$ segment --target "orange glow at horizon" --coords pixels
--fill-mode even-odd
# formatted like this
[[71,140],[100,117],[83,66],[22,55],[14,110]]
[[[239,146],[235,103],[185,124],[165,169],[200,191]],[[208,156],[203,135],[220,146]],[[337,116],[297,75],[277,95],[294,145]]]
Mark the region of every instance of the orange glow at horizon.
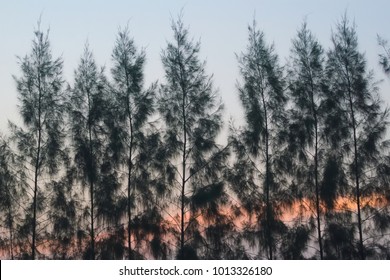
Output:
[[[295,202],[289,207],[281,207],[281,220],[288,225],[293,223],[299,219],[304,220],[315,214],[316,216],[314,203],[308,199],[302,199],[302,200]],[[245,222],[252,224],[251,217],[245,211],[241,209],[241,215],[235,216],[231,207],[225,207],[220,209],[221,214],[234,218],[233,222],[238,229],[242,228]],[[331,211],[339,212],[348,211],[353,212],[357,211],[357,205],[355,200],[348,197],[338,197],[335,202],[335,207]],[[388,206],[390,203],[380,195],[375,194],[368,197],[361,198],[361,202],[362,208],[367,206],[375,208],[380,208]],[[180,230],[180,215],[167,215],[164,220],[163,224],[170,226],[175,226],[177,230]],[[50,255],[51,246],[50,245],[51,240],[46,240],[37,247],[38,251],[45,256]],[[211,221],[207,220],[203,215],[197,213],[195,219],[201,226],[208,225],[212,225]],[[112,234],[102,230],[96,237],[95,241],[98,242],[103,240]],[[186,228],[192,219],[190,212],[186,212],[184,222]],[[0,259],[4,258],[10,253],[3,248],[0,252]],[[14,255],[22,254],[21,253],[20,247],[16,245],[14,249]],[[77,251],[76,239],[73,243],[71,251]],[[83,247],[87,246],[89,238],[88,235],[83,241]],[[322,205],[320,210],[322,214],[328,210]],[[175,243],[170,240],[172,232],[168,238],[167,243],[171,245]],[[150,238],[145,238],[144,243],[150,241]],[[131,239],[135,241],[135,236]],[[127,230],[125,230],[125,235],[126,237]],[[54,245],[55,242],[51,244]]]

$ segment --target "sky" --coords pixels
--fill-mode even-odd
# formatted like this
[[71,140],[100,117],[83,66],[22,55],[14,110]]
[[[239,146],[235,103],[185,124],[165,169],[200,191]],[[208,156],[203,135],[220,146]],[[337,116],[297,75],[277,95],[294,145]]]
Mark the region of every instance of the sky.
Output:
[[64,63],[64,79],[72,85],[74,70],[77,66],[87,40],[99,65],[105,66],[107,76],[111,65],[111,54],[119,28],[128,25],[131,35],[139,48],[145,48],[146,53],[145,80],[146,87],[155,81],[164,82],[164,74],[160,58],[161,52],[172,39],[171,22],[183,10],[184,22],[189,28],[190,36],[201,42],[200,58],[207,61],[207,74],[214,74],[214,84],[225,105],[225,123],[231,118],[240,125],[242,117],[236,86],[239,76],[236,55],[245,50],[247,43],[247,26],[255,19],[260,29],[264,31],[267,42],[274,43],[281,65],[285,64],[288,58],[292,40],[305,18],[308,26],[317,37],[327,51],[331,46],[331,32],[344,13],[356,24],[360,50],[365,53],[369,69],[373,69],[376,80],[383,80],[380,84],[380,92],[385,106],[390,104],[390,79],[386,79],[378,64],[378,54],[381,50],[376,41],[377,33],[390,41],[389,19],[390,1],[386,0],[357,1],[333,0],[275,0],[271,1],[259,0],[175,0],[155,0],[145,1],[119,0],[103,1],[69,0],[65,1],[51,0],[26,0],[10,1],[0,0],[0,134],[7,134],[7,126],[8,120],[19,122],[17,92],[13,75],[21,76],[17,56],[22,57],[30,52],[34,29],[40,16],[42,30],[50,29],[50,39],[54,57],[62,56]]

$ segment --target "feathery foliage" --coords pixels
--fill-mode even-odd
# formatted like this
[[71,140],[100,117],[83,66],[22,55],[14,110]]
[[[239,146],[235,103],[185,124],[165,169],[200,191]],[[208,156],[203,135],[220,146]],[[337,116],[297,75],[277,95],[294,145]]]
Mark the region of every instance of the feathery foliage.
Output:
[[[144,84],[146,56],[145,50],[137,48],[128,28],[119,29],[111,57],[110,81],[106,76],[103,68],[98,67],[87,43],[74,74],[74,82],[64,91],[63,59],[53,57],[47,32],[42,32],[38,23],[30,52],[24,57],[19,57],[20,75],[15,77],[22,126],[9,122],[10,137],[0,137],[0,254],[11,259],[151,259],[250,259],[255,258],[282,259],[384,259],[390,257],[390,163],[388,134],[388,110],[379,96],[373,73],[368,71],[364,55],[359,49],[356,29],[344,15],[332,35],[332,48],[326,53],[305,22],[293,40],[289,59],[285,68],[281,67],[274,46],[266,42],[264,34],[254,23],[249,28],[247,48],[237,58],[240,73],[237,89],[244,116],[244,126],[236,129],[231,123],[226,146],[218,144],[223,132],[223,105],[213,83],[213,76],[207,74],[205,61],[200,60],[200,42],[194,41],[180,16],[172,24],[173,38],[162,51],[161,58],[165,78],[162,84],[153,83],[146,89]],[[382,50],[379,56],[379,63],[385,74],[389,74],[389,49],[386,41],[378,36],[378,43]]]
[[[326,136],[324,132],[325,114],[326,116],[325,105],[324,87],[326,87],[324,79],[324,63],[325,59],[322,47],[308,28],[305,21],[292,43],[290,62],[290,66],[288,70],[288,86],[292,104],[289,114],[289,124],[284,136],[287,146],[286,152],[290,158],[294,159],[294,166],[292,175],[298,186],[299,196],[295,199],[308,199],[310,206],[306,209],[309,213],[311,209],[315,209],[311,215],[316,218],[317,241],[319,249],[320,259],[324,259],[321,232],[321,199],[323,194],[330,194],[325,199],[325,201],[333,202],[334,196],[334,192],[328,192],[331,190],[325,182],[324,188],[321,188],[321,175],[323,172],[326,150]],[[304,232],[304,228],[298,226],[299,236]],[[333,179],[331,177],[325,176],[325,178]],[[291,255],[296,256],[297,252]],[[325,193],[320,191],[325,189]]]
[[379,54],[379,63],[383,69],[384,73],[388,75],[389,77],[390,73],[390,48],[388,45],[388,41],[378,35],[377,38],[378,43],[381,48],[382,46],[383,52]]
[[[174,228],[173,233],[177,241],[177,259],[193,259],[215,255],[215,241],[221,242],[218,238],[210,239],[218,229],[220,223],[224,217],[222,210],[223,205],[227,202],[221,171],[227,156],[227,149],[222,149],[216,142],[216,138],[222,127],[222,106],[213,87],[212,76],[206,75],[205,63],[199,60],[200,43],[192,41],[189,37],[188,29],[184,27],[183,21],[180,17],[176,22],[172,22],[173,38],[161,55],[164,69],[166,82],[161,87],[158,108],[164,122],[165,133],[164,138],[164,143],[167,155],[173,175],[171,179],[172,199],[172,213],[180,212],[173,219]],[[214,225],[214,230],[210,227]]]
[[[345,15],[337,26],[336,30],[332,35],[333,46],[328,55],[327,70],[330,90],[329,98],[333,104],[330,115],[337,115],[341,134],[337,138],[338,147],[337,151],[342,158],[342,164],[349,167],[344,169],[347,182],[347,197],[356,204],[356,219],[350,219],[351,223],[356,224],[358,234],[357,239],[359,257],[364,260],[370,252],[364,243],[366,239],[364,229],[369,227],[371,214],[368,198],[377,195],[383,195],[388,186],[378,184],[376,167],[382,162],[382,150],[387,144],[384,139],[388,122],[388,110],[381,107],[382,102],[377,93],[377,89],[373,79],[372,73],[367,70],[366,60],[358,48],[358,40],[355,26],[350,24]],[[329,130],[336,130],[335,126]]]
[[112,185],[106,183],[107,177],[105,176],[108,172],[103,169],[105,159],[104,154],[104,148],[106,144],[106,135],[104,123],[106,104],[107,83],[102,69],[99,70],[96,64],[92,53],[86,45],[78,67],[74,74],[75,78],[73,87],[69,89],[70,93],[69,106],[68,106],[75,166],[77,171],[76,178],[83,188],[87,187],[88,191],[88,202],[83,205],[84,211],[89,217],[88,229],[90,238],[90,246],[86,258],[95,259],[96,254],[95,245],[96,234],[95,232],[97,219],[110,219],[112,214],[112,204],[110,200],[112,197]]
[[256,244],[265,251],[268,259],[274,259],[279,236],[285,231],[286,227],[280,219],[282,205],[285,198],[283,187],[283,179],[278,171],[278,136],[281,126],[285,123],[284,109],[287,99],[284,90],[283,72],[278,62],[278,57],[275,53],[273,45],[267,45],[263,32],[258,29],[255,20],[252,26],[248,27],[249,37],[246,51],[238,56],[239,67],[242,83],[238,85],[239,97],[244,110],[246,124],[242,131],[236,132],[231,128],[231,140],[236,157],[236,161],[228,177],[233,190],[250,217],[255,217],[254,223],[248,223],[244,229],[246,235],[249,239],[251,244]]
[[38,23],[38,29],[34,31],[31,53],[19,59],[21,77],[14,77],[16,82],[19,102],[19,110],[24,124],[23,128],[10,123],[12,134],[11,139],[16,142],[17,148],[25,163],[25,169],[30,170],[33,182],[33,188],[30,201],[25,203],[31,203],[30,213],[26,213],[25,222],[25,228],[31,237],[27,242],[31,243],[31,251],[30,258],[36,259],[37,240],[41,238],[37,235],[44,227],[38,217],[42,217],[43,212],[46,187],[43,175],[47,174],[53,176],[59,172],[62,160],[65,155],[63,151],[64,132],[63,128],[64,120],[64,96],[62,88],[64,82],[62,76],[63,63],[61,58],[53,59],[48,34],[41,31]]
[[110,133],[110,142],[113,160],[117,162],[124,173],[123,181],[126,186],[122,200],[122,214],[127,215],[127,257],[131,259],[140,258],[142,254],[139,249],[142,242],[138,236],[148,236],[153,242],[149,246],[145,242],[142,246],[149,247],[155,257],[166,254],[162,236],[164,232],[163,228],[149,227],[150,224],[138,223],[144,220],[152,214],[157,216],[152,219],[161,222],[163,213],[156,211],[156,204],[163,209],[165,205],[158,200],[164,196],[167,189],[164,183],[164,153],[161,149],[161,141],[159,133],[155,127],[150,121],[155,112],[155,98],[156,84],[152,84],[148,89],[144,89],[144,78],[145,52],[137,50],[134,40],[130,37],[128,28],[119,31],[112,54],[113,66],[111,70],[113,79],[112,88],[113,108],[112,123]]
[[4,139],[0,134],[0,210],[1,216],[0,223],[5,230],[7,230],[8,234],[7,238],[9,242],[4,242],[5,247],[1,246],[1,249],[7,252],[10,259],[14,259],[15,255],[15,247],[16,240],[15,235],[17,221],[20,215],[19,212],[19,205],[22,193],[18,184],[18,178],[15,172],[16,162],[15,156],[10,150],[6,139]]

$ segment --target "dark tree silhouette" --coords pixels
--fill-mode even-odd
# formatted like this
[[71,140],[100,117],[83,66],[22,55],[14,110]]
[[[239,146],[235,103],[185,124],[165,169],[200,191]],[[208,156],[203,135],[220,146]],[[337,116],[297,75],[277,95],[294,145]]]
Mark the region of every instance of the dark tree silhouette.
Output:
[[248,223],[244,229],[252,244],[257,240],[260,247],[265,250],[268,259],[274,259],[277,242],[277,236],[283,233],[286,228],[280,219],[282,203],[282,180],[276,163],[278,158],[278,133],[285,120],[284,115],[287,98],[284,93],[284,83],[282,70],[278,63],[278,58],[273,47],[266,44],[263,32],[258,31],[255,20],[252,26],[248,27],[249,34],[247,51],[238,56],[242,84],[238,85],[239,95],[244,111],[246,124],[242,131],[236,133],[232,133],[231,138],[235,152],[236,160],[229,178],[233,190],[237,195],[249,216],[255,216],[257,223],[253,226]]
[[74,176],[72,170],[69,170],[64,176],[58,180],[53,180],[49,186],[54,190],[50,200],[49,207],[50,210],[48,214],[51,222],[51,231],[49,235],[50,243],[51,258],[56,259],[72,259],[76,257],[75,250],[76,244],[75,240],[77,227],[76,219],[77,209],[79,205],[78,201],[74,197],[74,193],[73,189],[74,183]]
[[[164,204],[158,200],[165,195],[164,174],[160,171],[164,160],[161,156],[161,140],[158,132],[150,121],[155,111],[154,103],[156,84],[153,84],[148,90],[143,89],[145,56],[144,51],[138,51],[133,40],[130,36],[128,28],[119,31],[112,54],[113,66],[111,70],[113,81],[112,86],[114,103],[111,130],[111,148],[113,160],[118,162],[124,171],[124,179],[126,186],[125,194],[122,198],[122,205],[126,206],[127,223],[127,258],[132,259],[138,258],[143,254],[139,252],[141,239],[150,233],[153,241],[149,245],[153,245],[153,255],[157,257],[157,250],[165,256],[162,241],[163,228],[157,228],[151,221],[161,225],[162,221],[161,211],[157,211]],[[147,223],[147,217],[152,220]],[[142,246],[148,246],[145,242]]]
[[[173,38],[161,52],[165,80],[159,88],[155,82],[147,89],[144,84],[145,51],[137,48],[127,28],[119,30],[111,56],[110,82],[106,77],[103,68],[98,67],[87,43],[74,74],[74,82],[64,91],[62,58],[53,58],[48,32],[41,32],[40,23],[35,31],[30,53],[18,59],[21,74],[15,77],[21,125],[9,122],[10,135],[0,137],[0,255],[12,259],[150,259],[246,259],[257,258],[278,259],[381,259],[390,258],[390,141],[386,135],[389,113],[378,94],[378,87],[359,47],[355,26],[344,15],[332,34],[332,46],[327,54],[304,22],[292,42],[291,54],[285,69],[281,67],[274,46],[266,42],[264,34],[254,23],[248,27],[248,42],[245,51],[236,55],[239,67],[238,96],[244,112],[243,126],[238,128],[231,123],[226,146],[217,143],[223,128],[223,105],[213,83],[213,76],[207,74],[205,61],[200,60],[200,42],[193,41],[180,16],[172,22]],[[384,73],[390,78],[390,51],[387,41],[378,36],[378,44],[382,48],[378,59]]]
[[368,224],[373,210],[374,205],[367,200],[371,197],[382,193],[387,186],[378,185],[376,167],[381,161],[381,151],[387,144],[383,141],[388,123],[388,111],[381,108],[382,102],[377,94],[377,89],[373,81],[372,73],[367,70],[366,62],[364,56],[358,49],[358,40],[355,26],[350,24],[345,15],[337,26],[336,30],[332,35],[333,48],[329,51],[327,69],[330,88],[329,97],[334,105],[328,115],[337,115],[339,126],[338,133],[343,137],[339,137],[339,150],[343,156],[343,165],[349,166],[345,170],[350,198],[356,205],[356,226],[358,234],[358,246],[359,258],[365,259],[369,251],[365,248],[364,223]]
[[[297,162],[294,172],[294,177],[299,187],[300,197],[304,199],[308,199],[311,206],[306,210],[310,212],[314,208],[314,216],[316,220],[317,240],[321,260],[324,258],[321,233],[322,228],[321,223],[321,219],[322,215],[320,198],[321,194],[321,176],[325,158],[324,157],[326,145],[326,135],[324,135],[324,125],[326,112],[324,109],[324,94],[323,90],[325,81],[324,60],[324,52],[321,46],[308,28],[306,21],[298,32],[297,36],[292,42],[290,65],[288,70],[289,88],[291,96],[292,106],[289,119],[290,121],[287,140],[288,142],[288,152]],[[299,236],[304,232],[302,227],[298,227],[297,230]]]
[[[387,154],[381,153],[381,162],[377,165],[378,183],[381,187],[382,185],[381,191],[384,207],[380,211],[376,211],[376,214],[374,220],[377,229],[378,229],[382,236],[388,229],[390,225],[390,190],[389,188],[390,184],[389,180],[390,176],[390,158],[388,152]],[[385,74],[390,78],[390,48],[388,45],[388,41],[384,39],[378,35],[378,43],[382,48],[383,52],[379,56],[379,62]],[[385,240],[379,246],[379,250],[383,252],[382,257],[389,259],[390,257],[390,244],[387,238],[381,238]],[[375,239],[379,239],[376,236]]]
[[[199,60],[200,43],[195,43],[189,39],[188,30],[184,27],[181,17],[176,22],[172,22],[173,40],[162,53],[162,61],[165,72],[166,83],[161,86],[158,108],[165,125],[165,142],[167,155],[170,160],[169,170],[173,170],[171,187],[173,200],[170,209],[173,216],[174,234],[178,241],[177,259],[189,259],[200,258],[204,254],[210,253],[207,249],[209,240],[202,232],[208,231],[211,235],[211,226],[218,223],[223,216],[221,209],[226,201],[226,197],[221,173],[223,165],[228,153],[227,149],[222,149],[216,143],[216,138],[222,127],[221,105],[213,88],[212,77],[205,75],[205,63]],[[202,250],[201,246],[207,248]]]
[[105,95],[107,86],[103,71],[103,69],[99,70],[93,57],[92,53],[86,44],[83,56],[81,58],[80,63],[75,73],[74,87],[70,88],[69,112],[72,140],[72,144],[75,164],[77,169],[76,176],[82,187],[87,187],[89,195],[84,213],[89,217],[89,223],[88,228],[90,239],[90,245],[85,257],[95,259],[96,255],[95,241],[96,237],[96,226],[98,211],[103,211],[104,206],[100,205],[96,205],[99,197],[103,197],[108,200],[111,197],[106,193],[102,194],[98,188],[108,188],[109,186],[102,186],[103,177],[101,167],[103,165],[104,157],[105,134],[104,127],[104,107],[106,103]]
[[35,37],[32,43],[31,53],[20,59],[21,77],[14,77],[17,85],[20,112],[25,128],[20,128],[10,122],[12,137],[17,143],[18,152],[23,156],[26,170],[31,170],[33,186],[31,195],[29,188],[25,189],[32,197],[30,208],[25,216],[25,232],[31,235],[31,251],[30,258],[35,259],[36,255],[38,235],[42,229],[40,219],[44,217],[45,183],[43,174],[55,175],[60,169],[64,136],[63,125],[64,121],[63,116],[64,108],[63,104],[64,98],[62,88],[63,84],[62,71],[62,58],[53,59],[49,41],[48,34],[41,31],[38,23],[38,28],[34,33]]
[[21,202],[21,191],[19,187],[18,177],[16,173],[17,170],[16,157],[9,148],[8,141],[0,135],[0,209],[1,217],[0,222],[3,228],[8,231],[8,238],[2,237],[5,246],[1,248],[8,253],[10,259],[15,259],[15,243],[16,227],[19,216],[19,205]]
[[346,211],[340,212],[331,212],[327,213],[327,223],[324,232],[324,252],[327,259],[337,259],[342,260],[359,258],[359,253],[356,249],[355,235],[355,231],[354,227],[352,223],[352,215]]
[[305,225],[299,224],[292,227],[284,236],[282,240],[281,249],[283,259],[291,260],[295,260],[304,259],[303,253],[307,248],[307,244],[310,240],[310,228]]
[[381,47],[383,51],[379,55],[379,63],[383,69],[384,73],[389,76],[390,76],[390,48],[388,45],[388,41],[378,35],[377,38],[379,46]]

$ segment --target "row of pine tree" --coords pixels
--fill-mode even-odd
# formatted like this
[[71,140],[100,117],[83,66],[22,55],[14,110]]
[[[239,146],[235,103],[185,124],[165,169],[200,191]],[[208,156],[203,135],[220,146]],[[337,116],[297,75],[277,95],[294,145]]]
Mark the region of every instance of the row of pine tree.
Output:
[[[273,45],[267,43],[263,32],[254,23],[248,27],[247,48],[237,56],[239,71],[237,91],[244,114],[244,125],[239,128],[230,123],[225,146],[216,142],[224,127],[223,103],[213,84],[212,76],[205,72],[205,62],[199,58],[200,43],[192,40],[181,18],[172,22],[173,37],[160,55],[165,74],[164,83],[144,86],[145,52],[138,49],[127,28],[118,32],[112,54],[112,66],[109,73],[97,65],[87,43],[71,82],[64,81],[62,59],[53,57],[47,32],[36,29],[30,54],[19,58],[20,73],[15,78],[22,127],[9,121],[9,134],[1,136],[0,151],[0,245],[2,258],[19,259],[323,259],[382,259],[390,257],[390,165],[389,142],[386,132],[389,123],[389,112],[379,95],[378,85],[359,48],[355,26],[344,16],[336,26],[331,38],[332,47],[326,52],[304,22],[292,42],[290,57],[285,65],[281,65]],[[379,39],[384,52],[378,57],[385,73],[389,73],[390,50],[383,39]]]

